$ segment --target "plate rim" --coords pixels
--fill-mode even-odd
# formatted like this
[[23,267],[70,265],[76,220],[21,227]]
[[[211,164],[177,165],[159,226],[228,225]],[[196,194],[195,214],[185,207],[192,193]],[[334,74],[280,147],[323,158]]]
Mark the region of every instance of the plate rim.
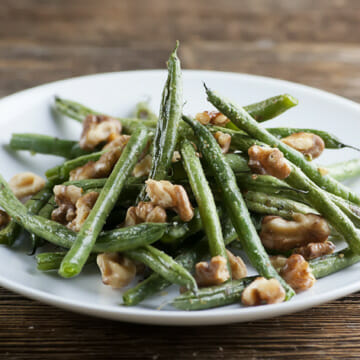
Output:
[[[317,296],[313,299],[312,297],[306,298],[297,303],[288,302],[251,308],[247,308],[245,313],[242,308],[237,309],[218,308],[193,312],[149,309],[145,308],[120,306],[117,308],[112,305],[95,304],[95,305],[87,304],[77,300],[70,300],[62,296],[56,295],[21,284],[15,281],[9,280],[0,274],[0,285],[10,290],[32,299],[64,309],[80,313],[110,319],[138,323],[158,325],[205,325],[226,324],[238,322],[258,320],[288,314],[306,309],[350,294],[360,289],[360,281],[344,286],[339,289],[333,289]],[[183,70],[183,74],[203,74],[207,76],[235,77],[282,85],[314,93],[327,98],[333,99],[338,103],[351,107],[360,113],[360,104],[333,93],[306,85],[277,78],[243,73],[206,70]],[[135,70],[99,73],[74,77],[43,84],[16,92],[0,99],[0,112],[10,104],[31,93],[45,91],[49,88],[74,81],[85,81],[89,78],[93,79],[125,74],[129,76],[141,73],[156,75],[164,75],[168,71],[161,69],[151,69],[149,70]],[[121,298],[119,295],[119,304]]]

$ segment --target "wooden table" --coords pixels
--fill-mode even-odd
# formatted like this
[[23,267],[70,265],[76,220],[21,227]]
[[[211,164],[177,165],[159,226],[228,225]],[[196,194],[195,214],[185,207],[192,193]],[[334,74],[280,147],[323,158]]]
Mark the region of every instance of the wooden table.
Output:
[[[360,2],[356,0],[305,0],[299,1],[277,0],[187,0],[177,1],[155,0],[151,1],[131,0],[1,0],[0,5],[0,96],[54,80],[93,73],[134,69],[164,68],[165,60],[176,39],[182,40],[180,54],[184,69],[208,69],[252,73],[282,78],[322,88],[360,102]],[[180,328],[145,326],[113,322],[79,315],[64,311],[29,300],[0,288],[0,359],[106,359],[117,358],[155,359],[305,359],[360,358],[360,295],[356,294],[297,314],[269,320],[229,326]]]

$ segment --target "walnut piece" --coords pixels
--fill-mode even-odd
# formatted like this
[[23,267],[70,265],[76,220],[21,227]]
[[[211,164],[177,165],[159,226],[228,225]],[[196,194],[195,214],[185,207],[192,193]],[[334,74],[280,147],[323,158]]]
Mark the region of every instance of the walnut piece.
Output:
[[275,148],[271,148],[263,147],[256,145],[252,145],[248,150],[249,160],[248,165],[253,172],[257,174],[266,175],[266,174],[271,175],[279,179],[284,179],[288,177],[291,172],[291,168],[288,162],[284,157],[283,153],[279,149]]
[[10,221],[10,217],[5,211],[1,210],[0,211],[0,229],[4,228]]
[[204,111],[204,112],[196,114],[195,119],[201,123],[201,124],[206,125],[210,123],[213,125],[222,126],[224,126],[230,121],[226,116],[219,112],[214,111],[208,112],[210,111]]
[[55,201],[59,208],[54,209],[51,216],[53,220],[67,226],[71,230],[78,232],[88,216],[96,201],[99,194],[96,192],[90,192],[84,195],[82,189],[76,186],[72,185],[67,186],[63,185],[58,185],[54,187]]
[[249,285],[245,288],[242,294],[242,303],[247,306],[254,306],[266,304],[274,304],[283,302],[285,299],[285,291],[282,286],[278,280],[273,278],[269,279],[265,279],[264,277],[258,277]]
[[231,143],[231,135],[223,133],[224,132],[218,131],[214,134],[214,136],[220,147],[223,154],[225,154],[229,151]]
[[235,256],[231,251],[227,250],[226,250],[231,269],[232,275],[232,279],[236,280],[241,279],[247,276],[247,269],[245,264],[242,259],[238,256]]
[[296,293],[307,290],[313,286],[316,280],[312,273],[308,262],[301,255],[297,254],[292,254],[287,260],[285,266],[281,269],[280,274],[287,283],[293,288]]
[[81,228],[91,211],[96,202],[97,199],[99,195],[99,193],[95,192],[89,192],[77,200],[75,205],[76,211],[76,215],[74,219],[67,225],[68,228],[76,232],[79,232]]
[[10,179],[9,184],[10,187],[16,197],[21,200],[27,197],[27,196],[31,196],[42,190],[45,185],[45,180],[39,176],[33,173],[29,172],[24,172],[15,175]]
[[130,138],[130,136],[128,135],[117,135],[119,136],[115,136],[113,140],[112,137],[108,140],[110,140],[103,148],[103,150],[113,150],[118,148],[123,149],[127,144]]
[[325,144],[322,138],[317,135],[310,133],[302,132],[298,132],[300,133],[295,133],[285,138],[281,139],[281,141],[305,155],[309,156],[313,159],[318,158],[322,153],[325,147]]
[[179,185],[174,185],[170,182],[165,180],[157,181],[150,179],[145,182],[146,184],[146,191],[152,202],[156,205],[158,205],[165,209],[171,209],[178,213],[181,220],[187,222],[193,218],[194,214],[193,209],[190,202],[187,194],[183,186]]
[[141,160],[136,164],[133,170],[133,176],[136,177],[147,176],[149,175],[152,163],[152,156],[148,154]]
[[211,258],[210,262],[205,262],[205,261],[197,263],[195,267],[195,279],[199,287],[207,286],[218,285],[228,280],[231,277],[227,268],[227,260],[222,256],[216,256]]
[[262,242],[267,249],[286,251],[296,247],[303,246],[311,242],[325,242],[330,234],[330,229],[327,222],[323,217],[313,214],[303,214],[295,213],[293,216],[293,220],[286,220],[278,216],[266,216],[263,218],[260,236]]
[[295,254],[299,254],[303,256],[306,260],[309,260],[317,258],[322,256],[329,255],[333,253],[336,247],[331,241],[324,241],[326,242],[318,243],[313,243],[313,242],[301,247],[295,249],[294,252]]
[[103,253],[97,255],[97,264],[101,272],[103,284],[110,285],[113,289],[119,289],[129,284],[134,278],[136,274],[136,266],[131,260],[116,253]]
[[128,208],[125,220],[125,227],[130,226],[136,225],[144,222],[165,223],[167,219],[166,211],[160,206],[154,204],[150,202],[139,202],[136,207],[132,206],[133,207]]
[[55,201],[58,206],[56,209],[54,209],[51,215],[52,220],[60,223],[66,225],[74,219],[76,215],[76,209],[75,205],[77,201],[81,198],[83,191],[82,189],[76,186],[72,185],[67,186],[63,185],[56,185],[53,190],[55,197]]
[[120,134],[122,129],[119,121],[110,117],[102,115],[98,115],[90,114],[85,119],[83,123],[83,129],[80,140],[79,144],[82,149],[88,150],[92,150],[98,145],[103,142],[108,142],[110,137],[114,138],[113,137]]
[[108,177],[121,155],[123,148],[118,147],[102,154],[99,160],[95,162],[94,161],[90,161],[84,165],[75,169],[70,172],[70,181],[88,179],[104,178]]

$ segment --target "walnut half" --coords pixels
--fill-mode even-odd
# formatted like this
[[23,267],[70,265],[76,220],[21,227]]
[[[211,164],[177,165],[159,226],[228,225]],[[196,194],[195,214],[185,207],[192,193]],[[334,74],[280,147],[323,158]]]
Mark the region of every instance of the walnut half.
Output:
[[165,209],[171,209],[178,213],[181,220],[186,222],[191,220],[194,215],[193,209],[190,202],[187,194],[183,186],[179,185],[174,185],[170,182],[165,180],[157,181],[150,179],[145,182],[146,184],[146,191],[151,200],[151,202],[155,204],[160,206]]
[[84,195],[82,189],[76,186],[72,185],[67,186],[63,185],[58,185],[54,187],[55,201],[57,203],[58,207],[54,209],[51,216],[53,220],[67,226],[70,229],[76,232],[80,231],[81,227],[91,211],[99,195],[97,192],[90,192]]
[[110,117],[102,115],[98,115],[90,114],[85,119],[83,123],[83,129],[80,140],[79,144],[82,149],[91,150],[101,143],[106,142],[111,138],[115,137],[120,134],[122,129],[119,121]]
[[262,147],[257,145],[252,145],[248,150],[249,160],[248,165],[253,172],[257,174],[264,175],[268,174],[275,177],[279,179],[284,179],[288,177],[291,172],[291,168],[288,162],[284,157],[283,153],[279,149],[275,148]]
[[296,293],[307,290],[313,286],[316,281],[314,276],[311,271],[309,264],[301,255],[297,254],[292,254],[287,260],[283,268],[281,269],[280,274],[287,283],[293,288]]
[[102,278],[103,283],[110,286],[115,289],[119,289],[129,284],[134,278],[136,274],[136,266],[131,260],[116,253],[103,253],[98,255],[97,256],[97,264],[101,272]]
[[31,196],[42,190],[45,185],[45,180],[39,176],[33,173],[29,172],[23,172],[25,173],[20,173],[13,176],[9,181],[9,185],[15,196],[20,200],[26,198],[27,196]]
[[220,256],[216,256],[211,258],[210,262],[205,262],[205,261],[197,263],[195,267],[195,278],[198,285],[202,287],[207,286],[218,285],[228,280],[230,276],[227,266],[227,261],[224,257]]
[[133,206],[128,208],[125,221],[124,227],[131,226],[145,222],[164,223],[166,222],[167,216],[166,212],[161,206],[155,205],[150,202],[139,202],[137,206]]
[[245,288],[242,294],[242,303],[247,306],[254,306],[268,304],[274,304],[283,302],[285,299],[285,291],[280,283],[277,279],[266,279],[263,277],[258,277],[249,285]]
[[322,138],[317,135],[310,133],[302,132],[298,132],[300,133],[295,133],[285,138],[281,139],[281,141],[305,155],[309,156],[313,159],[318,158],[322,153],[325,147],[325,144]]
[[286,220],[278,216],[266,216],[263,218],[260,236],[262,242],[266,248],[275,250],[286,251],[296,247],[303,246],[311,242],[325,242],[330,234],[330,229],[325,219],[319,215],[311,214],[305,214],[295,213],[293,216],[293,220]]

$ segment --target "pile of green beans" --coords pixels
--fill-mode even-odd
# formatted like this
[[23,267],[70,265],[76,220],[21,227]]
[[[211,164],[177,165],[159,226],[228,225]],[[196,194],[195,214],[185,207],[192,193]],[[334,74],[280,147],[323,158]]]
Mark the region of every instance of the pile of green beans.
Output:
[[[146,101],[137,102],[131,117],[110,117],[120,120],[123,134],[131,134],[130,139],[107,178],[69,181],[70,172],[91,162],[96,162],[107,150],[102,149],[104,142],[91,151],[82,148],[79,141],[63,139],[40,134],[13,133],[8,146],[12,150],[64,157],[63,163],[46,170],[47,183],[44,188],[23,203],[14,195],[5,179],[0,174],[0,205],[10,217],[10,222],[0,229],[0,244],[11,247],[23,229],[29,234],[38,271],[54,271],[64,278],[70,278],[80,274],[84,266],[95,263],[98,253],[118,253],[136,264],[141,263],[147,268],[147,277],[122,293],[123,305],[134,306],[174,284],[185,290],[167,304],[182,311],[196,311],[240,303],[243,291],[258,276],[277,279],[286,294],[285,301],[290,300],[296,293],[272,265],[270,260],[273,250],[264,248],[260,236],[263,218],[268,215],[292,220],[295,214],[318,214],[330,224],[330,241],[346,240],[347,248],[309,261],[310,268],[316,280],[328,276],[360,261],[360,196],[339,181],[360,177],[360,159],[355,159],[322,167],[281,141],[285,137],[302,132],[314,134],[323,139],[326,149],[358,148],[346,144],[327,131],[307,128],[269,127],[261,125],[298,105],[298,100],[288,94],[282,94],[242,107],[228,100],[205,86],[205,92],[210,103],[230,120],[225,126],[205,125],[182,113],[184,104],[181,65],[177,52],[179,47],[178,41],[167,62],[168,74],[162,94],[159,116],[153,112]],[[183,222],[177,208],[178,202],[183,201],[179,194],[162,193],[174,203],[166,209],[165,223],[145,222],[135,208],[136,217],[129,222],[129,207],[152,201],[147,193],[146,183],[149,179],[183,186],[191,203],[193,218]],[[58,206],[59,199],[54,196],[53,189],[56,184],[81,188],[83,194],[95,192],[99,195],[94,205],[85,218],[78,233],[63,224],[52,220],[53,212]],[[253,174],[249,162],[248,150],[254,145],[277,148],[282,152],[292,171],[284,181],[266,174]],[[221,256],[228,279],[217,285],[199,288],[197,263]],[[55,109],[58,114],[83,122],[88,115],[105,115],[77,102],[55,97]],[[240,279],[235,277],[228,248],[245,255],[258,274]],[[148,174],[136,178],[134,168],[147,154],[151,154],[151,164]],[[231,135],[230,151],[224,155],[214,135],[219,132]],[[180,158],[173,162],[174,151],[179,151]],[[282,255],[291,256],[292,250]],[[46,243],[46,252],[41,252]]]

